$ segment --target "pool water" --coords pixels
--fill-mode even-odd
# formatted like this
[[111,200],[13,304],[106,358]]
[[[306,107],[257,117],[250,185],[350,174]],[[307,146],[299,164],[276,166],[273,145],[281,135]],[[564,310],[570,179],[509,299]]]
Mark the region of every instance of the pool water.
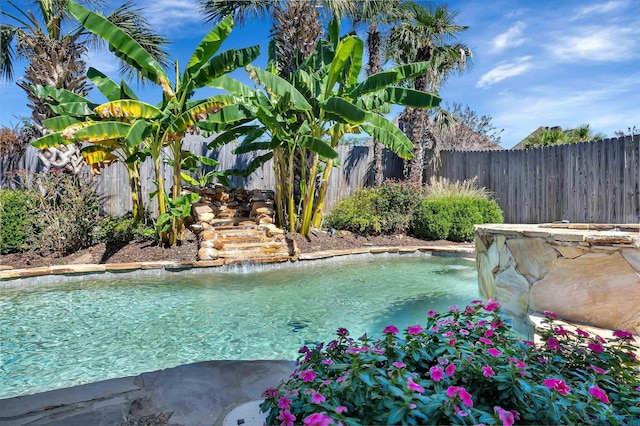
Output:
[[386,325],[393,323],[400,328],[423,321],[428,310],[445,310],[452,305],[464,305],[477,297],[477,276],[474,262],[456,258],[390,256],[321,263],[309,266],[243,273],[221,272],[197,275],[178,275],[159,278],[127,278],[63,284],[36,288],[7,289],[0,291],[0,398],[28,394],[117,377],[122,377],[204,360],[296,359],[301,345],[333,340],[337,328],[346,327],[354,337],[365,333],[377,337]]

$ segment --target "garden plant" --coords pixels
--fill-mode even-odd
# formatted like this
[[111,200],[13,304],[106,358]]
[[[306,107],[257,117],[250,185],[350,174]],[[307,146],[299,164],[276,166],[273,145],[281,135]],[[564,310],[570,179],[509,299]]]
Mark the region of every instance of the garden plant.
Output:
[[455,306],[445,313],[429,312],[425,323],[412,325],[401,331],[391,323],[382,332],[382,337],[373,339],[366,335],[354,340],[343,327],[337,331],[337,339],[329,343],[300,349],[301,357],[289,379],[265,391],[261,410],[268,413],[267,424],[348,425],[373,424],[497,424],[508,426],[515,424],[638,424],[640,420],[640,364],[634,352],[634,335],[627,331],[615,331],[611,340],[578,328],[573,331],[561,326],[552,312],[545,312],[540,344],[520,339],[500,312],[497,301],[486,301],[474,301],[462,310]]

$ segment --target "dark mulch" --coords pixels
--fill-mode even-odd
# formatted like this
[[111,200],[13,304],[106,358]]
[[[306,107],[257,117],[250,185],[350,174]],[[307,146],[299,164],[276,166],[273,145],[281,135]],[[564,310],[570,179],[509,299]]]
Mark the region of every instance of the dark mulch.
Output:
[[[14,253],[0,256],[0,266],[6,266],[16,268],[26,268],[77,263],[129,263],[149,261],[165,261],[196,260],[198,246],[196,237],[192,232],[187,232],[183,244],[169,248],[163,248],[157,245],[153,241],[120,243],[98,244],[64,256],[54,255],[42,255],[36,252]],[[362,236],[340,231],[332,234],[327,232],[314,230],[308,238],[296,233],[288,233],[287,237],[294,240],[302,253],[306,253],[326,250],[376,246],[448,245],[456,244],[445,240],[433,241],[428,241],[405,235],[385,236]]]

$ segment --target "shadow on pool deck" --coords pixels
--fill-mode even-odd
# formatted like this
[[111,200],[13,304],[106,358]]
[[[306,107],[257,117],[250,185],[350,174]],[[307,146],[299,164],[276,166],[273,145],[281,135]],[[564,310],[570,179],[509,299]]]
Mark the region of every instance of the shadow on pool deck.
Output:
[[173,413],[168,420],[168,425],[207,425],[222,424],[223,416],[233,407],[244,402],[260,399],[263,391],[270,386],[276,386],[282,378],[287,378],[294,369],[294,361],[209,361],[180,366],[129,377],[109,380],[36,394],[0,400],[0,426],[21,425],[98,426],[150,424],[131,422],[130,410],[138,418],[154,414]]

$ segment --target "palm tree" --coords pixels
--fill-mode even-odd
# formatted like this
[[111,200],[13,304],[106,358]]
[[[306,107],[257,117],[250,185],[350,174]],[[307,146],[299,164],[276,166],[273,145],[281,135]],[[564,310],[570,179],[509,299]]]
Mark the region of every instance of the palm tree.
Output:
[[[449,10],[446,6],[431,3],[427,7],[414,2],[403,3],[405,15],[401,24],[392,28],[385,50],[386,58],[400,64],[422,61],[429,61],[433,64],[428,71],[414,80],[413,85],[417,90],[437,93],[452,72],[462,72],[466,70],[472,57],[472,50],[466,45],[456,41],[458,35],[469,27],[457,25],[455,20],[459,12]],[[406,108],[401,117],[401,121],[414,145],[414,157],[408,165],[409,169],[406,176],[410,181],[423,183],[424,148],[426,139],[434,143],[435,139],[429,135],[428,122],[429,118],[427,110]],[[448,114],[440,114],[446,121],[437,125],[446,125]]]
[[582,124],[575,128],[567,131],[567,135],[570,142],[582,142],[598,140],[605,139],[606,135],[598,132],[594,133],[591,128],[589,124]]
[[[29,63],[25,70],[25,74],[17,83],[27,94],[32,112],[32,119],[40,137],[47,132],[42,122],[54,115],[46,106],[44,101],[31,90],[34,85],[49,86],[68,90],[84,97],[88,92],[85,74],[86,65],[82,58],[87,50],[87,43],[97,40],[81,26],[67,30],[71,22],[67,8],[67,0],[39,0],[34,3],[37,9],[35,13],[30,10],[23,10],[11,1],[6,2],[15,9],[11,13],[6,10],[2,10],[2,15],[11,20],[12,24],[2,24],[0,28],[0,78],[11,81],[14,75],[15,59],[22,57],[27,59]],[[144,47],[151,49],[155,57],[164,65],[168,65],[168,55],[163,49],[168,41],[153,31],[139,8],[135,8],[132,3],[125,3],[110,14],[108,19],[129,34]],[[78,172],[83,162],[76,146],[71,145],[58,149],[49,149],[40,157],[46,164],[61,159],[66,161],[65,167],[72,172]],[[98,1],[86,1],[95,6]],[[123,63],[122,70],[130,69]]]
[[[382,71],[382,61],[381,57],[383,42],[383,37],[380,27],[397,21],[400,15],[400,0],[370,0],[366,1],[357,2],[357,8],[353,16],[354,25],[357,25],[361,23],[367,25],[366,49],[368,55],[367,68],[366,66],[367,75],[371,75]],[[373,164],[374,186],[382,186],[384,175],[382,168],[382,151],[383,147],[381,143],[374,139],[373,148],[374,160]]]

